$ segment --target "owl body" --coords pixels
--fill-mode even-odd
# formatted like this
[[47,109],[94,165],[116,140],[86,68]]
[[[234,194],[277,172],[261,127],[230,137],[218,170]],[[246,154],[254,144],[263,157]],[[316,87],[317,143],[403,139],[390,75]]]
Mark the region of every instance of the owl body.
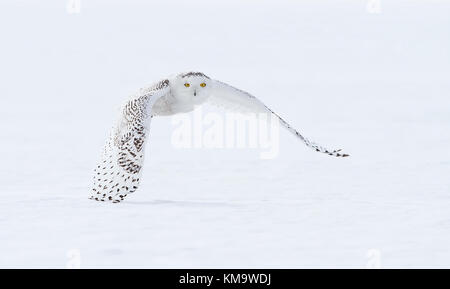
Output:
[[187,72],[168,77],[150,86],[141,89],[129,98],[122,107],[117,121],[112,130],[104,148],[102,155],[94,171],[93,184],[90,198],[97,201],[110,201],[114,203],[120,202],[129,194],[134,192],[138,189],[144,161],[145,146],[152,117],[190,112],[200,105],[206,102],[231,110],[242,112],[263,113],[275,116],[286,129],[292,133],[309,147],[316,151],[339,157],[347,157],[338,150],[329,150],[311,141],[306,138],[254,96],[244,91],[219,81],[211,79],[201,72]]

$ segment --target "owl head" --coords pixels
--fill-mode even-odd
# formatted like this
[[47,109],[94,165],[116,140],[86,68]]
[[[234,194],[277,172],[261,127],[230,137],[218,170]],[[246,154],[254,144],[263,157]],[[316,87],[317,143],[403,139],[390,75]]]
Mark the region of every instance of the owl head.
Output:
[[202,104],[209,96],[212,83],[209,77],[204,74],[200,72],[188,72],[186,73],[182,73],[177,75],[174,79],[170,81],[172,95],[179,101],[189,103],[196,105]]

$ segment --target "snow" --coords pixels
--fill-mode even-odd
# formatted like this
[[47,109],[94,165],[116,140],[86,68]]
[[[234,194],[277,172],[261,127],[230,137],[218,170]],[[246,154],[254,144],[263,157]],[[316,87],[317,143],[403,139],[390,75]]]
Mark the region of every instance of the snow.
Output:
[[[81,268],[117,267],[182,268],[282,268],[449,267],[450,206],[450,81],[450,22],[448,1],[381,1],[381,13],[368,13],[365,1],[153,1],[81,1],[80,13],[68,14],[64,1],[41,3],[7,0],[0,3],[0,78],[0,121],[2,161],[0,172],[0,267],[63,268],[78,264]],[[258,149],[176,149],[170,141],[174,127],[169,116],[153,120],[141,188],[119,205],[88,201],[91,174],[119,106],[128,95],[168,74],[187,70],[198,70],[254,94],[308,137],[330,148],[342,148],[352,156],[342,160],[313,152],[287,132],[280,131],[280,152],[276,158],[261,161]]]

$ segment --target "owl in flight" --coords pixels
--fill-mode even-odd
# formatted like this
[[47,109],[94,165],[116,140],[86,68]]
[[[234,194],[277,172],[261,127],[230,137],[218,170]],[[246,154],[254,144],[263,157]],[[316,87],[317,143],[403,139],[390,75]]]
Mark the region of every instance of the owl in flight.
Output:
[[210,78],[201,72],[190,72],[179,74],[160,81],[148,87],[141,89],[126,102],[121,109],[119,117],[112,130],[103,151],[101,159],[94,171],[94,180],[90,199],[98,201],[109,201],[115,203],[121,202],[127,195],[134,192],[138,189],[143,165],[146,139],[149,131],[151,118],[155,116],[190,112],[197,106],[207,101],[213,104],[228,108],[236,109],[242,112],[265,113],[274,115],[284,127],[315,151],[338,157],[345,157],[349,155],[339,152],[342,150],[329,150],[307,139],[274,112],[252,95],[244,91]]

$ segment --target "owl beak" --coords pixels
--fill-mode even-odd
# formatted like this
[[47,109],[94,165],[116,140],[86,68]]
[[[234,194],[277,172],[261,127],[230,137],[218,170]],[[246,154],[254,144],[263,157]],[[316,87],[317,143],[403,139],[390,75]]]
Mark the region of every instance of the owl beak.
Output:
[[194,90],[194,96],[196,96],[196,90]]

